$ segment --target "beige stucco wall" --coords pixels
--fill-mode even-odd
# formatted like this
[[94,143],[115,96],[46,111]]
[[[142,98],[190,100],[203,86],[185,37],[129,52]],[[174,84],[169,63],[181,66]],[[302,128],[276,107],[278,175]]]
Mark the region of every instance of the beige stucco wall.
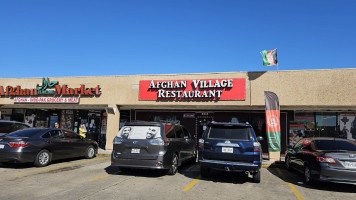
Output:
[[[264,107],[264,96],[263,91],[273,91],[279,96],[280,100],[281,108],[298,107],[302,106],[309,107],[313,106],[320,107],[348,107],[356,105],[355,96],[356,98],[356,69],[334,69],[332,70],[312,70],[290,71],[248,72],[213,73],[191,74],[153,75],[111,76],[81,77],[50,77],[50,81],[59,81],[60,85],[66,84],[73,88],[80,87],[80,84],[84,84],[88,87],[94,87],[100,85],[102,93],[100,97],[85,97],[80,99],[80,106],[91,105],[103,105],[114,104],[126,107],[137,107],[141,108],[152,107],[183,109],[188,108],[223,109],[226,107],[235,107],[239,109],[250,109],[249,107]],[[216,79],[219,78],[246,78],[246,101],[235,101],[201,102],[195,101],[174,102],[138,101],[139,83],[140,80],[171,80],[194,79]],[[42,78],[27,78],[5,79],[0,78],[0,85],[4,87],[4,91],[7,85],[14,86],[19,85],[23,88],[35,88],[37,84],[42,84]],[[13,106],[13,100],[9,98],[0,98],[0,105],[9,106]],[[16,106],[23,106],[23,104],[16,104]]]
[[[264,110],[264,91],[274,91],[279,97],[282,110],[309,110],[313,111],[320,110],[326,111],[331,110],[341,111],[346,110],[356,111],[356,69],[333,69],[331,70],[310,70],[290,71],[248,72],[210,73],[192,74],[144,75],[120,76],[71,77],[49,77],[51,81],[59,81],[60,85],[66,84],[72,88],[80,87],[80,84],[84,84],[88,87],[95,87],[100,84],[102,94],[98,97],[86,97],[80,98],[80,104],[14,104],[12,99],[3,97],[0,98],[0,105],[4,108],[47,108],[70,109],[103,109],[109,106],[119,106],[119,109],[173,109],[196,110]],[[220,78],[246,78],[246,101],[188,101],[180,102],[172,101],[168,102],[160,101],[138,101],[139,80],[173,80],[196,79],[217,79]],[[42,84],[42,77],[40,78],[0,78],[0,85],[4,88],[9,85],[14,87],[19,85],[23,88],[35,88],[37,84]],[[108,116],[108,132],[107,138],[110,139],[118,132],[119,115]],[[107,146],[112,146],[111,141],[108,141]]]

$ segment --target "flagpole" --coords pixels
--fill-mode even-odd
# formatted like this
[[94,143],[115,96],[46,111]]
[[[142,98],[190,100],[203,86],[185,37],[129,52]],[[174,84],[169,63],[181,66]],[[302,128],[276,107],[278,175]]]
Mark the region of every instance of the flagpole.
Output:
[[279,72],[278,63],[277,64],[277,72]]
[[[278,64],[278,58],[277,60],[277,74],[278,78],[279,92],[279,96],[281,96],[281,83]],[[279,121],[281,121],[280,110],[280,105],[278,102],[279,109],[278,107],[279,111],[278,109],[279,115]],[[279,158],[279,161],[281,161],[280,152],[281,154],[281,150],[280,148],[279,156],[276,158]],[[280,134],[281,137],[281,129],[279,134]],[[281,146],[281,142],[280,140],[280,144]],[[276,50],[277,52],[277,47]]]

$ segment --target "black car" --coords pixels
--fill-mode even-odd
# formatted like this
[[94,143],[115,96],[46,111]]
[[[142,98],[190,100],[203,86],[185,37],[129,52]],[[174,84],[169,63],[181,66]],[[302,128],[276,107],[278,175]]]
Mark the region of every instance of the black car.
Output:
[[51,128],[31,128],[17,131],[0,137],[0,162],[5,163],[18,163],[33,162],[35,166],[41,167],[49,164],[53,160],[84,156],[89,159],[95,157],[99,145],[93,140],[83,138],[73,131]]
[[260,171],[262,162],[262,156],[260,141],[264,139],[260,136],[256,138],[253,128],[249,123],[223,123],[213,122],[208,124],[208,127],[205,131],[201,139],[199,139],[199,160],[201,175],[204,177],[208,176],[211,169],[224,171],[241,172],[250,173],[253,177],[253,181],[259,183],[261,179],[261,175]]
[[5,135],[12,132],[23,129],[28,128],[30,128],[31,127],[23,123],[15,121],[1,120],[0,121],[0,136],[3,135]]
[[285,160],[287,169],[294,169],[304,174],[304,181],[309,184],[316,180],[317,181],[321,181],[345,183],[349,183],[356,184],[356,145],[353,141],[337,138],[305,138],[296,143],[293,147],[289,146],[287,151]]
[[196,161],[196,144],[194,139],[192,136],[183,126],[174,124],[165,124],[158,122],[147,122],[141,121],[139,122],[133,122],[127,123],[121,129],[113,141],[114,144],[112,154],[112,166],[116,166],[123,170],[130,168],[165,169],[170,176],[176,174],[178,167],[182,162],[191,160]]

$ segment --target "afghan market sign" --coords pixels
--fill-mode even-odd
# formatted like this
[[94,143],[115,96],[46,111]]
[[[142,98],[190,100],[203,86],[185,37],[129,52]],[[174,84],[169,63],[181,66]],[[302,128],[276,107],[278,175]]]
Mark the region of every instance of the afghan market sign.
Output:
[[246,100],[245,78],[227,78],[225,79],[205,79],[183,80],[141,80],[140,83],[139,96],[139,100],[176,100],[180,101],[189,100],[200,101],[211,100],[215,101],[222,100]]
[[[42,78],[42,85],[38,84],[33,88],[23,88],[19,85],[15,86],[5,86],[7,87],[0,86],[0,97],[9,97],[14,99],[14,103],[79,103],[79,98],[87,96],[89,97],[94,96],[101,96],[101,89],[99,85],[95,86],[97,87],[88,88],[83,84],[76,88],[69,88],[67,84],[60,85],[58,81],[50,81],[49,78]],[[70,95],[72,97],[66,97]]]

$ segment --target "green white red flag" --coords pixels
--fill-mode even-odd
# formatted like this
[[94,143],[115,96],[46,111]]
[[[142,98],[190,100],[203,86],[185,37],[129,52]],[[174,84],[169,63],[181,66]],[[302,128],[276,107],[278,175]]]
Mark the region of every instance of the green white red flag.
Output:
[[273,49],[275,50],[269,50],[271,51],[264,50],[260,52],[263,58],[263,65],[266,66],[276,65],[278,64],[277,55],[277,49]]
[[275,93],[269,91],[265,91],[264,93],[265,97],[265,101],[266,107],[265,106],[266,118],[266,128],[267,136],[268,148],[269,152],[277,152],[281,150],[281,139],[280,118],[280,109],[278,97]]

